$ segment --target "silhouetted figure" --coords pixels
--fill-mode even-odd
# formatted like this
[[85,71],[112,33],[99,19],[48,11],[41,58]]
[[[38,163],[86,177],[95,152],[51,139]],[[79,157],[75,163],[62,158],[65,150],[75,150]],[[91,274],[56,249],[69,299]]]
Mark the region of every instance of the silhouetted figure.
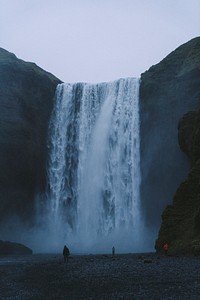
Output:
[[168,252],[169,246],[166,242],[163,247],[165,255],[168,255]]
[[68,263],[68,258],[70,254],[70,252],[67,246],[65,245],[63,249],[63,253],[64,261],[65,263],[67,261]]
[[112,250],[112,255],[114,258],[115,254],[115,247],[113,245]]

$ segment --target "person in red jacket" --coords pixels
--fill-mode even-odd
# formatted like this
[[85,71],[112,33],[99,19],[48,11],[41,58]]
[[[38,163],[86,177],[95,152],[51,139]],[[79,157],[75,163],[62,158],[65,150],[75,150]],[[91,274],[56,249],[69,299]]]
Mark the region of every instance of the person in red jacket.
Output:
[[169,246],[166,242],[163,247],[163,249],[166,256],[168,253]]

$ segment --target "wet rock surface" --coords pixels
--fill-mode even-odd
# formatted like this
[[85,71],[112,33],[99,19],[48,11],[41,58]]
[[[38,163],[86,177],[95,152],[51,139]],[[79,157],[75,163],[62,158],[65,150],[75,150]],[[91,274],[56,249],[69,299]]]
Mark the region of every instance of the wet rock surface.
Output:
[[[112,299],[131,299],[163,299],[200,299],[200,258],[192,256],[172,257],[158,256],[154,254],[124,254],[122,255],[116,255],[114,258],[110,255],[72,255],[68,263],[64,263],[62,255],[41,255],[0,257],[0,294],[2,300],[9,299],[68,299],[72,300],[85,299]],[[151,260],[151,263],[145,263],[145,260]]]

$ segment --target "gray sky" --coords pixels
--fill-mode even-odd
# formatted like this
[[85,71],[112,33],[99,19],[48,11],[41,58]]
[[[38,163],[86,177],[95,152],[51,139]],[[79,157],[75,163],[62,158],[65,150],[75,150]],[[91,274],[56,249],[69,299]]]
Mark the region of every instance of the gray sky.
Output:
[[110,81],[122,77],[138,77],[152,65],[157,63],[177,47],[192,38],[200,35],[200,0],[0,0],[0,47],[14,53],[20,58],[26,61],[33,61],[41,67],[66,82],[75,82],[79,81],[92,82]]

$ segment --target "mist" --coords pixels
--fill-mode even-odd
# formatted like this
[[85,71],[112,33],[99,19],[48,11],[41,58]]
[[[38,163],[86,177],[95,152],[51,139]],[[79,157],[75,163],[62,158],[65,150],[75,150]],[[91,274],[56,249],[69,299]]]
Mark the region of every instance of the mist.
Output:
[[11,227],[15,224],[15,229],[9,232],[5,229],[6,235],[15,238],[19,237],[20,231],[20,240],[37,252],[59,252],[66,243],[73,253],[109,253],[114,245],[117,253],[144,252],[153,251],[154,239],[145,226],[140,206],[140,153],[139,116],[139,80],[135,78],[125,78],[113,82],[98,84],[61,84],[57,87],[54,107],[49,125],[49,152],[47,173],[48,177],[48,188],[44,196],[38,195],[35,200],[36,206],[35,225],[28,227],[14,220],[8,220]]
[[[22,222],[17,216],[8,219],[4,224],[1,224],[1,239],[6,241],[8,240],[12,242],[21,243],[32,249],[34,254],[45,253],[49,253],[62,254],[62,251],[65,244],[69,247],[71,254],[100,254],[104,253],[107,254],[111,253],[113,245],[115,247],[116,253],[137,253],[154,252],[156,231],[142,226],[136,237],[132,231],[133,236],[125,231],[118,232],[117,236],[113,235],[96,239],[97,240],[91,240],[85,243],[84,237],[78,240],[76,236],[67,237],[65,231],[66,224],[60,224],[60,228],[50,228],[48,223],[43,218],[42,222],[37,224],[32,227]],[[142,240],[140,239],[142,234]]]

